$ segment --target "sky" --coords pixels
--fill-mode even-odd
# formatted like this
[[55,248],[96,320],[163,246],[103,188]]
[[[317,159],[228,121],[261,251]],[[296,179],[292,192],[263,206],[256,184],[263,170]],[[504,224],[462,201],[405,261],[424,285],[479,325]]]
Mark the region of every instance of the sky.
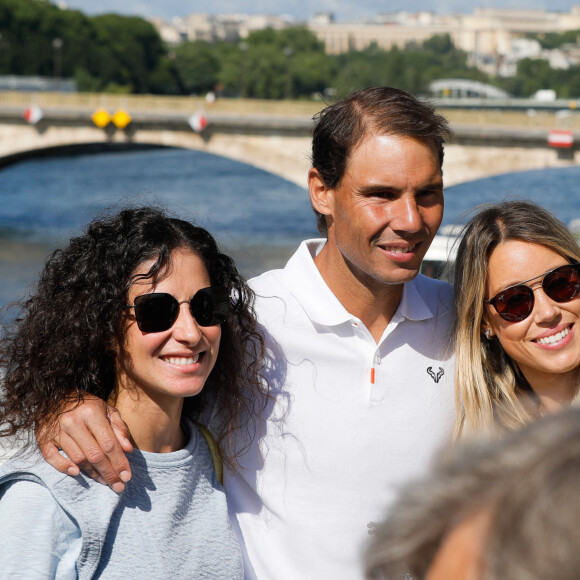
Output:
[[580,4],[580,0],[388,0],[221,0],[211,0],[211,9],[208,0],[127,0],[120,2],[116,0],[68,0],[64,2],[53,0],[57,4],[65,4],[70,8],[77,9],[89,15],[108,12],[136,15],[146,18],[160,17],[168,21],[177,16],[184,16],[191,13],[208,13],[220,14],[235,13],[258,14],[287,14],[299,21],[304,21],[317,12],[332,12],[339,21],[352,20],[371,17],[378,13],[405,11],[410,12],[428,11],[442,14],[457,13],[472,13],[475,7],[492,7],[548,9],[552,11],[569,11],[572,5]]

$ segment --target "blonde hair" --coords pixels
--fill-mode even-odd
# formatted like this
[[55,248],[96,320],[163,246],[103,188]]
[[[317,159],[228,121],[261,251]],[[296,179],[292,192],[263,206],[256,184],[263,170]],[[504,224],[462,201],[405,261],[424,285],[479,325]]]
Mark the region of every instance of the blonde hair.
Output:
[[549,212],[534,203],[523,201],[506,201],[498,204],[484,205],[469,221],[463,231],[455,266],[455,345],[456,359],[455,374],[457,414],[455,432],[455,437],[478,431],[507,431],[528,423],[537,416],[538,410],[531,388],[515,363],[505,352],[497,339],[483,339],[481,327],[484,313],[490,254],[502,241],[517,240],[545,246],[571,261],[580,261],[580,247],[571,232]]

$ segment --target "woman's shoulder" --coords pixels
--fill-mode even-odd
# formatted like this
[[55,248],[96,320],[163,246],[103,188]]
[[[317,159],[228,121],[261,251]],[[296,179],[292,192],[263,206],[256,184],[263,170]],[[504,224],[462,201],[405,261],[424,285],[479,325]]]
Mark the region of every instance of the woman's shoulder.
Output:
[[48,488],[39,481],[31,479],[23,479],[15,478],[3,480],[0,484],[0,519],[7,510],[22,513],[22,517],[26,517],[26,511],[31,517],[35,514],[37,510],[44,508],[50,509],[58,504],[54,499]]
[[58,525],[65,513],[48,488],[40,480],[15,478],[3,481],[0,485],[0,533],[5,534],[12,529],[12,524],[21,521],[26,523],[32,529],[47,529],[45,524],[52,522],[54,526]]
[[82,542],[80,530],[73,519],[61,507],[47,487],[38,480],[16,478],[7,480],[0,485],[0,559],[5,577],[27,577],[28,571],[32,576],[42,570],[56,578],[76,578],[75,563],[81,549]]
[[67,512],[73,514],[81,511],[83,505],[89,505],[98,504],[104,512],[106,505],[111,504],[110,509],[114,509],[119,497],[109,488],[94,481],[82,473],[74,477],[59,472],[44,460],[38,448],[33,447],[19,454],[0,466],[0,486],[5,486],[12,482],[27,482],[43,489],[43,492],[36,490],[38,495],[48,494],[53,502],[57,504]]
[[15,455],[0,467],[0,484],[10,481],[17,480],[26,480],[39,483],[43,483],[46,487],[50,487],[60,480],[67,477],[54,469],[45,461],[40,452],[36,446],[35,446],[18,451]]

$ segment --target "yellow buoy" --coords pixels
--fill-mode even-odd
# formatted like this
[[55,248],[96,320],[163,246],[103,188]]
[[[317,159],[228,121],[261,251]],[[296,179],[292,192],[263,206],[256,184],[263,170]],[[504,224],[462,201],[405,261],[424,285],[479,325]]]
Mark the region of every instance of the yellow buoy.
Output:
[[111,121],[111,116],[105,109],[99,109],[93,113],[92,118],[93,122],[97,127],[102,128],[106,127]]
[[120,109],[116,111],[112,118],[112,120],[116,127],[120,129],[124,129],[128,125],[131,123],[132,119],[129,113],[124,110]]

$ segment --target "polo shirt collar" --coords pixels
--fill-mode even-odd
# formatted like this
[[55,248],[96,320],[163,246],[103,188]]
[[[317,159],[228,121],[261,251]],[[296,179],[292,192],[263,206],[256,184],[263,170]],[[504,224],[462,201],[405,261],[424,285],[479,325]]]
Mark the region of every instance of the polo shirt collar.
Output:
[[327,239],[312,239],[303,241],[296,252],[290,259],[283,270],[283,274],[286,287],[295,297],[311,321],[317,324],[325,326],[334,326],[352,320],[353,316],[345,309],[327,285],[314,262],[314,258],[322,249]]
[[404,319],[415,320],[413,321],[425,320],[431,318],[435,315],[421,293],[419,288],[420,282],[420,276],[416,276],[413,280],[404,284],[402,297],[398,307],[392,319],[392,322],[400,322]]
[[[334,326],[349,322],[355,317],[347,311],[327,285],[314,262],[314,257],[323,249],[326,239],[311,239],[302,242],[283,270],[283,275],[287,289],[293,294],[307,315],[313,322],[323,326]],[[418,287],[418,277],[404,285],[401,301],[393,317],[392,322],[400,322],[404,319],[415,320],[424,320],[434,317],[434,314],[422,296]]]

